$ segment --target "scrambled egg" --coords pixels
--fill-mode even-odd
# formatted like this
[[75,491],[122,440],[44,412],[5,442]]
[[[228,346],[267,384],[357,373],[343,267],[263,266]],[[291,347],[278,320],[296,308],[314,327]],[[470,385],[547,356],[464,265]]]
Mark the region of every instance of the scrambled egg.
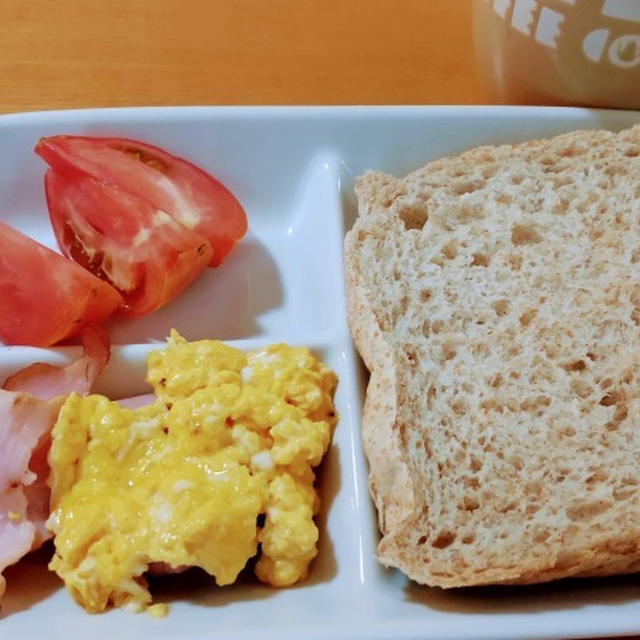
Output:
[[336,418],[332,398],[337,381],[336,375],[305,349],[279,344],[245,353],[216,341],[187,342],[173,331],[165,349],[149,355],[147,379],[154,388],[157,399],[153,405],[131,410],[96,394],[82,397],[72,393],[64,403],[55,426],[49,457],[53,512],[47,524],[55,534],[55,555],[49,566],[62,578],[75,600],[91,612],[103,611],[109,604],[143,610],[152,602],[143,574],[151,563],[165,563],[171,567],[199,566],[215,577],[219,585],[231,584],[260,547],[261,553],[254,569],[260,580],[275,586],[288,586],[304,578],[317,550],[318,531],[313,519],[319,508],[313,472],[327,450]]

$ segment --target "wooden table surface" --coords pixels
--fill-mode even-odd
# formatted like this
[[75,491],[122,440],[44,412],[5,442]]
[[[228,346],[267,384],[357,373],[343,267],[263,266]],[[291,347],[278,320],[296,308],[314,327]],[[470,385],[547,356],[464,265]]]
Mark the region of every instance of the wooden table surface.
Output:
[[0,112],[101,106],[217,104],[462,104],[488,102],[476,75],[472,56],[470,0],[237,0],[0,0]]

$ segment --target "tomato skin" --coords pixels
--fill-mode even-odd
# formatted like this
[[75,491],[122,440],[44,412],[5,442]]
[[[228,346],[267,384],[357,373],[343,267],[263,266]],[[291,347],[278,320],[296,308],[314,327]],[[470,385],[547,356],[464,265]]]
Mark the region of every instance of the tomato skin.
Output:
[[63,253],[115,287],[122,295],[124,302],[118,312],[124,315],[137,316],[148,314],[166,304],[186,288],[210,262],[213,249],[205,238],[185,228],[168,215],[142,200],[112,185],[101,182],[85,174],[74,172],[59,172],[48,170],[45,175],[45,188],[50,218],[56,237]]
[[19,344],[46,347],[77,334],[87,325],[102,322],[122,304],[122,297],[114,288],[76,264],[31,239],[0,221],[0,337],[7,345]]
[[146,201],[154,207],[171,215],[181,224],[205,237],[212,247],[211,266],[218,266],[247,231],[247,219],[242,205],[224,185],[196,166],[153,145],[125,138],[107,138],[59,135],[40,139],[34,150],[57,172],[79,171],[107,184],[115,185],[133,195]]

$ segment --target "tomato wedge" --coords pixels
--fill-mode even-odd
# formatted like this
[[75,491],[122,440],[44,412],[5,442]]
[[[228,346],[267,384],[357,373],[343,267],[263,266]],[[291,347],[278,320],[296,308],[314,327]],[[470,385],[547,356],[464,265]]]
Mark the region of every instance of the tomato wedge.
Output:
[[247,219],[242,206],[232,193],[221,183],[196,166],[159,148],[139,141],[122,138],[106,138],[59,135],[40,139],[34,150],[57,172],[72,170],[81,172],[143,200],[153,207],[170,215],[187,228],[205,237],[212,247],[211,266],[218,266],[247,231]]
[[69,172],[61,173],[48,170],[45,175],[45,188],[50,217],[57,240],[64,253],[94,274],[112,284],[123,296],[124,304],[119,311],[126,315],[138,316],[149,313],[164,305],[185,289],[210,262],[212,251],[210,244],[205,238],[181,225],[172,217],[143,200],[113,185],[99,181],[86,174]]
[[0,338],[7,344],[21,344],[37,346],[49,346],[78,333],[88,324],[100,323],[122,304],[122,298],[114,288],[76,264],[31,239],[4,223],[0,222]]

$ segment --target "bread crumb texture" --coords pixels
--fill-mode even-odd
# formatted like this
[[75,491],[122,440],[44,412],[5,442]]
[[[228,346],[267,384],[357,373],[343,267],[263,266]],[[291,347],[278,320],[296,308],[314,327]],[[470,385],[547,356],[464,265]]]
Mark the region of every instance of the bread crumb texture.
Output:
[[484,147],[431,163],[401,180],[378,172],[367,172],[356,181],[360,215],[345,240],[345,266],[350,326],[356,345],[371,372],[363,419],[363,439],[370,466],[370,486],[383,535],[378,551],[381,563],[399,568],[418,582],[445,587],[498,583],[526,583],[568,577],[640,571],[640,125],[622,132],[582,131],[514,146]]

